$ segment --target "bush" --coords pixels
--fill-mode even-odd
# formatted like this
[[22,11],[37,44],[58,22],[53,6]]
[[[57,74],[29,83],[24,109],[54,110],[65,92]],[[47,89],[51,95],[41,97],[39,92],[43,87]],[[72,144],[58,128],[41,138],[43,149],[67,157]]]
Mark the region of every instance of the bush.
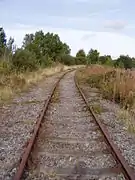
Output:
[[1,60],[0,63],[0,75],[6,75],[10,73],[12,69],[12,64],[10,62]]
[[13,56],[12,62],[14,67],[18,70],[20,71],[24,71],[28,70],[30,71],[34,70],[38,68],[39,64],[38,60],[36,60],[35,55],[35,54],[27,50],[24,50],[18,49]]
[[87,64],[87,60],[86,57],[76,57],[75,59],[75,63],[76,65]]
[[53,62],[51,58],[47,56],[42,56],[44,57],[40,58],[39,63],[42,68],[47,67],[48,67],[52,66]]
[[69,55],[64,55],[60,57],[60,62],[66,65],[70,65],[68,66],[72,65],[75,65],[75,58],[73,56]]

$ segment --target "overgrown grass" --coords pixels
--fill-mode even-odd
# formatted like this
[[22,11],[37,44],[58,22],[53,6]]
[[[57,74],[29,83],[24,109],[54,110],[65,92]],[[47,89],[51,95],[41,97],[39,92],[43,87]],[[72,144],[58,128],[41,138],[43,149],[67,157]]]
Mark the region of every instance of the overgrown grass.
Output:
[[[135,73],[134,71],[118,69],[103,67],[105,66],[93,65],[95,66],[88,67],[77,72],[78,81],[84,85],[84,83],[93,88],[94,87],[98,89],[104,97],[115,102],[119,103],[122,107],[118,112],[117,115],[117,120],[120,121],[125,124],[125,129],[129,131],[134,133],[135,131],[135,125],[134,121],[135,113]],[[95,112],[96,113],[100,114],[104,110],[97,106],[94,106],[93,108]]]
[[92,74],[92,76],[100,74],[105,74],[105,73],[110,71],[113,69],[107,66],[108,67],[106,67],[99,65],[92,65],[90,66],[89,66],[85,68],[80,69],[77,73],[77,77],[81,83],[82,82],[85,83],[91,76]]
[[133,116],[129,113],[130,112],[124,109],[121,109],[118,113],[117,117],[118,121],[121,120],[119,121],[124,122],[125,126],[125,127],[128,131],[133,132],[135,133],[135,125],[133,119],[134,116]]
[[121,104],[122,106],[123,107],[127,109],[133,108],[135,104],[135,73],[129,70],[114,69],[114,68],[107,67],[96,65],[94,66],[88,67],[81,72],[79,73],[80,79],[81,79],[86,83],[88,83],[91,87],[95,87],[100,89],[100,91],[104,97],[113,101]]
[[62,65],[63,64],[56,64],[51,67],[45,68],[41,68],[35,71],[31,72],[28,71],[24,72],[16,72],[15,70],[11,70],[11,66],[7,63],[5,62],[1,62],[0,65],[0,103],[2,103],[6,100],[10,100],[15,94],[23,91],[28,89],[32,84],[35,84],[45,78],[59,72],[73,68],[77,68],[77,66],[70,67]]

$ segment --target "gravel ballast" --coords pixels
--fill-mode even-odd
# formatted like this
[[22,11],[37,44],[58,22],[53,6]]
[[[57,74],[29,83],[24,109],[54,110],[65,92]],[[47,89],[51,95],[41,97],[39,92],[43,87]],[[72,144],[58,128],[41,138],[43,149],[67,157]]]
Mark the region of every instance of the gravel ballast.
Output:
[[[130,130],[130,128],[128,127],[132,126],[132,122],[134,125],[134,118],[131,114],[120,108],[121,107],[117,104],[108,100],[102,98],[101,94],[99,93],[98,89],[92,88],[90,88],[90,86],[86,84],[81,83],[81,87],[89,103],[93,108],[93,109],[96,113],[96,115],[101,122],[105,125],[113,141],[117,146],[120,150],[125,159],[131,167],[135,170],[135,132]],[[97,111],[97,109],[100,109],[100,111]],[[128,114],[128,116],[126,115],[125,117],[125,114]]]
[[115,159],[111,153],[102,133],[99,130],[99,128],[96,123],[91,114],[88,110],[84,101],[79,93],[74,81],[74,72],[69,72],[71,73],[66,74],[59,84],[49,105],[48,109],[41,126],[37,140],[34,145],[30,160],[30,164],[25,170],[23,177],[24,180],[31,180],[29,179],[38,180],[90,180],[120,179],[118,178],[125,179],[121,173],[121,170],[117,171],[112,171],[116,168],[117,163]]
[[59,73],[59,74],[48,77],[41,82],[40,82],[32,87],[26,92],[22,93],[14,98],[9,104],[4,105],[0,107],[0,161],[0,179],[3,180],[12,180],[19,162],[20,158],[29,139],[37,119],[37,117],[42,109],[44,103],[50,93],[51,88],[52,89],[53,85],[59,78],[63,73]]

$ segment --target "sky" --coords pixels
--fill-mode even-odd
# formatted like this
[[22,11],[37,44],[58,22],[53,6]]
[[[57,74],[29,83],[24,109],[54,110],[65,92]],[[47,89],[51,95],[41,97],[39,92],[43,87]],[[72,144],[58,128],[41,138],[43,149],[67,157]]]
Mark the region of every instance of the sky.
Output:
[[70,45],[72,50],[70,54],[75,55],[78,50],[83,48],[87,53],[91,48],[100,50],[101,55],[110,54],[113,58],[117,57],[121,54],[133,56],[135,57],[135,1],[133,0],[22,0],[24,1],[16,0],[0,0],[0,10],[1,14],[0,19],[0,24],[4,29],[8,39],[11,35],[15,40],[15,42],[19,48],[22,43],[25,33],[33,33],[38,30],[43,30],[45,33],[49,31],[49,32],[58,33],[62,41],[63,41]]

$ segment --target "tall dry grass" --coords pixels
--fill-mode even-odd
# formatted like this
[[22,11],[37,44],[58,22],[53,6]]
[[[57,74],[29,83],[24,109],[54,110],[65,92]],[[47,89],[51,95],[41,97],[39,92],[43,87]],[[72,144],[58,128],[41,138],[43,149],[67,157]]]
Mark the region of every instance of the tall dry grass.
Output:
[[[77,73],[77,78],[78,78],[80,82],[85,83],[86,83],[91,76],[93,76],[93,77],[97,75],[104,75],[106,73],[110,71],[112,71],[113,68],[107,67],[109,66],[105,67],[100,65],[90,65],[92,66],[87,66],[83,68],[80,69]],[[91,85],[93,85],[92,83]]]
[[116,69],[110,67],[106,67],[98,65],[93,66],[89,67],[88,67],[81,72],[80,75],[80,79],[81,79],[87,83],[92,87],[96,87],[99,88],[104,97],[108,99],[112,100],[121,104],[124,108],[128,109],[129,108],[134,108],[135,104],[135,72],[133,71],[128,70]]
[[6,102],[4,101],[6,100],[10,100],[15,94],[23,91],[28,89],[32,84],[35,84],[40,81],[49,76],[51,76],[57,73],[70,69],[75,69],[79,67],[80,66],[67,66],[60,64],[58,64],[53,67],[46,68],[42,69],[38,69],[37,71],[31,72],[27,72],[19,73],[13,72],[7,73],[7,66],[5,71],[3,67],[0,70],[0,103]]

